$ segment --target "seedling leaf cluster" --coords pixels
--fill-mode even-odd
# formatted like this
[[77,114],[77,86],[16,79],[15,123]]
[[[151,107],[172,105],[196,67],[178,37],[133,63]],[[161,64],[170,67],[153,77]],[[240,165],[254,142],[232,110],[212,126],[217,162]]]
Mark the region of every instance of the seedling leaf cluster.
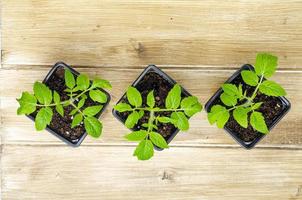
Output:
[[237,85],[229,83],[223,84],[222,87],[223,92],[220,96],[220,99],[224,105],[216,105],[212,106],[210,111],[208,114],[208,119],[211,124],[217,123],[216,124],[218,128],[223,128],[230,118],[232,114],[237,123],[244,128],[247,128],[249,124],[256,130],[264,134],[268,133],[268,128],[263,115],[258,109],[262,106],[263,102],[256,102],[255,98],[259,92],[268,96],[278,97],[281,96],[285,96],[286,94],[285,90],[279,84],[275,82],[270,80],[265,80],[272,76],[275,72],[278,64],[278,57],[265,53],[261,53],[256,56],[255,70],[245,70],[241,71],[241,76],[244,83],[254,88],[253,94],[249,95],[247,94],[247,90],[243,91],[242,84]]
[[[36,130],[40,131],[46,128],[51,123],[54,109],[63,117],[66,115],[72,116],[71,129],[82,123],[84,124],[85,129],[90,136],[97,138],[101,135],[103,125],[96,117],[103,107],[103,104],[107,102],[107,95],[99,89],[111,89],[111,84],[106,80],[95,78],[91,83],[87,75],[81,74],[76,77],[67,69],[65,69],[64,74],[66,88],[65,91],[70,98],[62,101],[58,92],[50,90],[45,84],[39,82],[35,82],[33,88],[33,94],[27,92],[23,92],[21,97],[17,101],[19,102],[20,106],[17,111],[18,116],[24,114],[29,115],[37,111],[35,119],[35,126]],[[99,105],[92,106],[83,108],[84,104],[89,96],[93,101],[98,103]],[[72,105],[73,109],[70,113],[64,113],[64,107]]]
[[[144,106],[141,93],[134,87],[130,86],[126,92],[126,96],[129,103],[120,102],[113,108],[119,112],[130,112],[125,122],[126,128],[132,129],[147,112],[149,114],[148,123],[142,124],[142,128],[140,130],[134,131],[126,135],[125,138],[130,141],[135,141],[139,142],[133,154],[135,156],[140,160],[148,160],[154,155],[154,146],[161,148],[168,148],[168,144],[162,135],[157,131],[159,123],[170,123],[180,130],[185,131],[189,129],[188,117],[191,117],[202,110],[202,106],[196,97],[192,96],[186,97],[182,99],[181,94],[181,87],[177,83],[169,92],[165,100],[165,107],[161,108],[157,107],[155,101],[154,92],[153,90],[148,93],[146,100],[146,106]],[[161,116],[162,112],[171,112],[170,116]]]

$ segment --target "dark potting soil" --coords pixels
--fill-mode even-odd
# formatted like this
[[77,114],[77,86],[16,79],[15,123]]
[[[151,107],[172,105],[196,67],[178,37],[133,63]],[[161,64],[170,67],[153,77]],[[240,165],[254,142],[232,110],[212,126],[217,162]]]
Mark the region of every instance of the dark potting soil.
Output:
[[[149,92],[153,90],[154,91],[155,103],[155,107],[164,108],[165,106],[165,100],[168,94],[168,92],[172,89],[174,85],[172,84],[157,73],[153,71],[151,71],[145,74],[145,75],[135,87],[141,93],[143,102],[143,107],[147,107],[146,102],[147,96]],[[172,124],[168,123],[162,123],[158,122],[158,130],[155,130],[159,133],[166,139],[164,140],[168,140],[171,135],[177,130]],[[141,129],[141,125],[144,123],[148,123],[149,116],[149,112],[145,110],[144,116],[141,118],[133,129],[137,130]],[[157,112],[156,111],[155,116],[164,116],[169,117],[171,114],[171,112]],[[117,112],[117,116],[118,115],[125,120],[126,120],[130,112],[125,112],[121,113]],[[128,103],[128,102],[125,96],[121,102]],[[182,98],[186,97],[184,96],[186,95],[182,94]]]
[[[69,141],[73,143],[74,143],[78,142],[85,132],[85,128],[84,127],[83,122],[79,125],[73,128],[71,128],[72,118],[69,114],[74,108],[70,105],[65,107],[64,108],[64,117],[62,117],[54,108],[53,111],[53,117],[49,127],[54,131]],[[52,90],[54,90],[58,92],[61,98],[61,101],[68,100],[69,98],[64,90],[68,87],[65,86],[64,75],[64,67],[60,67],[56,69],[56,70],[49,78],[45,84]],[[98,105],[100,104],[93,101],[93,100],[88,97],[85,102],[84,106],[80,109],[86,109],[84,108],[91,106]],[[34,117],[35,117],[39,109],[38,109],[32,114],[30,114]],[[76,104],[78,103],[77,101]]]
[[[283,110],[283,105],[281,101],[276,97],[273,97],[262,94],[258,91],[257,94],[254,100],[254,102],[263,102],[259,109],[256,110],[260,112],[263,114],[266,123],[268,127],[272,125],[273,121],[280,115]],[[245,142],[251,142],[258,138],[262,136],[263,134],[253,129],[251,125],[250,125],[246,128],[241,127],[234,119],[232,114],[231,113],[229,121],[227,122],[225,126],[237,135],[237,137],[244,141]],[[241,75],[238,75],[231,83],[235,84],[236,85],[242,84],[243,91],[247,90],[247,96],[251,96],[255,89],[256,88],[245,84],[242,79]],[[212,103],[212,106],[217,104],[225,106],[221,101],[219,97]],[[239,102],[239,105],[243,103],[245,102]]]

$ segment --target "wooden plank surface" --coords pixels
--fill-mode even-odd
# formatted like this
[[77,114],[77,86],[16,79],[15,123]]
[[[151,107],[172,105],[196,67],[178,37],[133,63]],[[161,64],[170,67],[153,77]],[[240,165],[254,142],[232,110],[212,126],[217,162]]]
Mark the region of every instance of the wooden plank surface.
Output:
[[248,151],[229,148],[173,148],[159,153],[149,162],[137,162],[136,158],[129,157],[133,149],[128,147],[104,147],[86,146],[77,149],[59,146],[22,146],[8,145],[4,147],[3,158],[3,199],[72,199],[76,200],[99,199],[213,199],[240,200],[259,199],[263,200],[272,199],[288,199],[295,200],[302,199],[301,189],[302,185],[302,175],[301,170],[302,150],[297,150],[294,155],[291,150],[270,150],[256,149],[252,151]]
[[302,28],[301,18],[302,8],[302,1],[287,1],[283,0],[265,1],[261,0],[253,1],[243,1],[231,0],[224,3],[216,0],[197,1],[191,0],[162,1],[158,0],[146,1],[123,1],[119,0],[101,1],[81,0],[76,3],[72,0],[33,1],[29,0],[4,0],[2,4],[3,10],[2,18],[3,36],[2,62],[6,64],[52,64],[58,60],[64,60],[71,64],[90,66],[110,66],[121,67],[153,63],[167,65],[209,65],[232,66],[253,61],[256,51],[267,51],[277,54],[281,59],[281,67],[297,68],[301,66],[302,36],[301,32]]
[[[104,0],[100,1],[82,0],[77,1],[67,0],[2,0],[1,5],[0,127],[0,191],[2,200],[18,199],[186,199],[219,200],[223,199],[254,200],[302,200],[302,103],[302,0],[249,1],[185,0],[164,1],[158,0],[143,1],[139,0]],[[254,63],[255,54],[260,51],[271,52],[279,57],[280,69],[273,79],[282,84],[288,92],[288,97],[292,104],[292,110],[255,149],[248,151],[241,148],[222,130],[208,124],[205,111],[190,120],[191,128],[187,133],[181,133],[172,141],[170,149],[157,153],[151,161],[139,162],[132,155],[135,143],[126,142],[122,136],[129,131],[111,115],[111,108],[147,64],[157,64],[190,92],[198,97],[202,103],[206,102],[222,83],[244,63]],[[95,140],[87,137],[80,148],[72,148],[66,146],[46,131],[36,132],[32,122],[23,116],[16,116],[17,103],[15,99],[25,90],[31,90],[34,80],[42,80],[52,65],[61,60],[75,66],[78,71],[92,76],[96,75],[110,80],[114,86],[111,92],[112,100],[109,106],[101,118],[105,126],[102,138]]]

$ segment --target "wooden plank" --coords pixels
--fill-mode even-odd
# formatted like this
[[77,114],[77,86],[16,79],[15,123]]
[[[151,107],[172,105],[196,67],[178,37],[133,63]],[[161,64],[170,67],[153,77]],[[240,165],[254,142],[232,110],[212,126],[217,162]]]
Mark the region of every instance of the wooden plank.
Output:
[[3,173],[3,167],[2,169],[3,163],[2,156],[2,152],[3,148],[2,150],[3,147],[1,142],[0,140],[1,145],[0,146],[0,199],[2,199],[2,187]]
[[[33,123],[25,117],[16,115],[17,103],[15,99],[20,96],[22,91],[32,91],[32,85],[35,80],[42,80],[49,69],[34,67],[33,68],[12,70],[5,69],[1,71],[0,84],[6,86],[0,88],[3,115],[2,120],[3,127],[2,130],[4,143],[28,143],[26,144],[41,143],[62,144],[58,139],[45,131],[41,132],[35,132]],[[104,123],[104,130],[101,139],[95,140],[87,137],[82,145],[89,144],[113,145],[122,144],[128,145],[133,143],[126,142],[122,136],[129,131],[124,126],[112,116],[111,111],[113,106],[125,91],[128,86],[141,73],[142,69],[135,69],[129,68],[125,69],[113,68],[97,68],[93,69],[87,68],[76,68],[79,72],[98,76],[112,81],[113,88],[111,92],[112,100],[101,119]],[[285,87],[288,93],[288,97],[292,103],[292,109],[289,113],[265,139],[260,143],[266,146],[294,145],[298,145],[302,144],[302,122],[302,116],[301,112],[302,108],[302,86],[301,71],[294,72],[288,71],[279,71],[273,79],[276,80]],[[233,70],[223,70],[171,69],[163,69],[195,96],[204,104],[224,81],[235,71]],[[211,144],[212,145],[228,145],[232,144],[238,146],[229,135],[214,126],[209,125],[205,112],[203,112],[190,120],[191,124],[191,129],[186,133],[179,133],[172,143],[172,145],[178,145],[182,146]]]
[[[2,197],[2,139],[3,135],[2,128],[2,105],[1,98],[0,99],[0,200]],[[0,70],[2,67],[2,20],[0,20]],[[2,16],[2,1],[0,1],[0,8],[1,6],[0,12],[0,16]],[[0,95],[1,97],[1,92],[0,91]],[[1,75],[1,70],[0,73]]]
[[270,150],[256,149],[252,151],[247,151],[230,148],[172,148],[159,153],[150,161],[142,162],[131,156],[133,148],[127,147],[81,147],[76,149],[60,146],[27,146],[5,145],[3,153],[3,199],[72,199],[76,200],[97,199],[204,199],[219,200],[223,199],[242,200],[263,200],[288,199],[295,200],[302,199],[301,189],[302,185],[302,176],[301,171],[302,150]]
[[2,186],[3,174],[3,170],[2,165],[3,167],[2,153],[3,149],[2,142],[2,138],[1,140],[2,136],[2,133],[0,129],[0,135],[1,133],[0,140],[0,199],[2,199]]
[[169,1],[163,2],[159,0],[148,1],[130,0],[97,1],[81,0],[76,3],[72,0],[35,1],[25,0],[4,0],[2,4],[3,40],[2,63],[7,64],[52,64],[58,60],[64,60],[71,64],[95,66],[112,66],[119,67],[143,65],[150,63],[176,66],[181,65],[233,66],[241,63],[254,62],[256,52],[261,51],[271,52],[279,56],[281,66],[285,68],[297,68],[301,66],[302,58],[302,25],[301,21],[302,13],[302,1],[287,1],[283,0],[267,1],[263,0],[253,1],[243,1],[233,0],[222,2],[217,0],[195,1]]

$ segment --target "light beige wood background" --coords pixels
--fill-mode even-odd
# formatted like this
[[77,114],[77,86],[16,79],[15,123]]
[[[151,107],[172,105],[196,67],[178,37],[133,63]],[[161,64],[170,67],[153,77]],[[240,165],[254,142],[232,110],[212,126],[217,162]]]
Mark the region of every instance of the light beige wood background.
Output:
[[[163,1],[157,0],[142,1],[136,0],[111,0],[105,1],[75,0],[2,0],[1,25],[0,111],[1,153],[1,199],[12,199],[196,199],[281,200],[285,199],[292,200],[302,199],[302,26],[302,1],[288,1],[282,0],[228,1],[208,0],[204,1],[184,0]],[[191,129],[185,133],[181,133],[172,141],[170,149],[156,153],[152,160],[144,162],[138,161],[131,155],[136,143],[126,142],[122,136],[129,131],[111,115],[111,108],[132,81],[137,77],[147,64],[157,64],[166,72],[204,103],[230,75],[244,63],[254,63],[255,54],[260,51],[266,51],[278,55],[280,67],[274,79],[285,87],[292,105],[292,110],[262,142],[253,150],[244,150],[223,131],[209,125],[204,112],[191,119]],[[23,90],[31,90],[32,84],[35,80],[42,80],[52,65],[61,60],[72,65],[80,72],[99,76],[111,80],[113,87],[111,92],[112,100],[108,108],[101,118],[105,126],[102,138],[97,140],[86,138],[80,148],[68,147],[46,131],[36,132],[33,123],[24,116],[16,116],[17,103],[15,100]]]

